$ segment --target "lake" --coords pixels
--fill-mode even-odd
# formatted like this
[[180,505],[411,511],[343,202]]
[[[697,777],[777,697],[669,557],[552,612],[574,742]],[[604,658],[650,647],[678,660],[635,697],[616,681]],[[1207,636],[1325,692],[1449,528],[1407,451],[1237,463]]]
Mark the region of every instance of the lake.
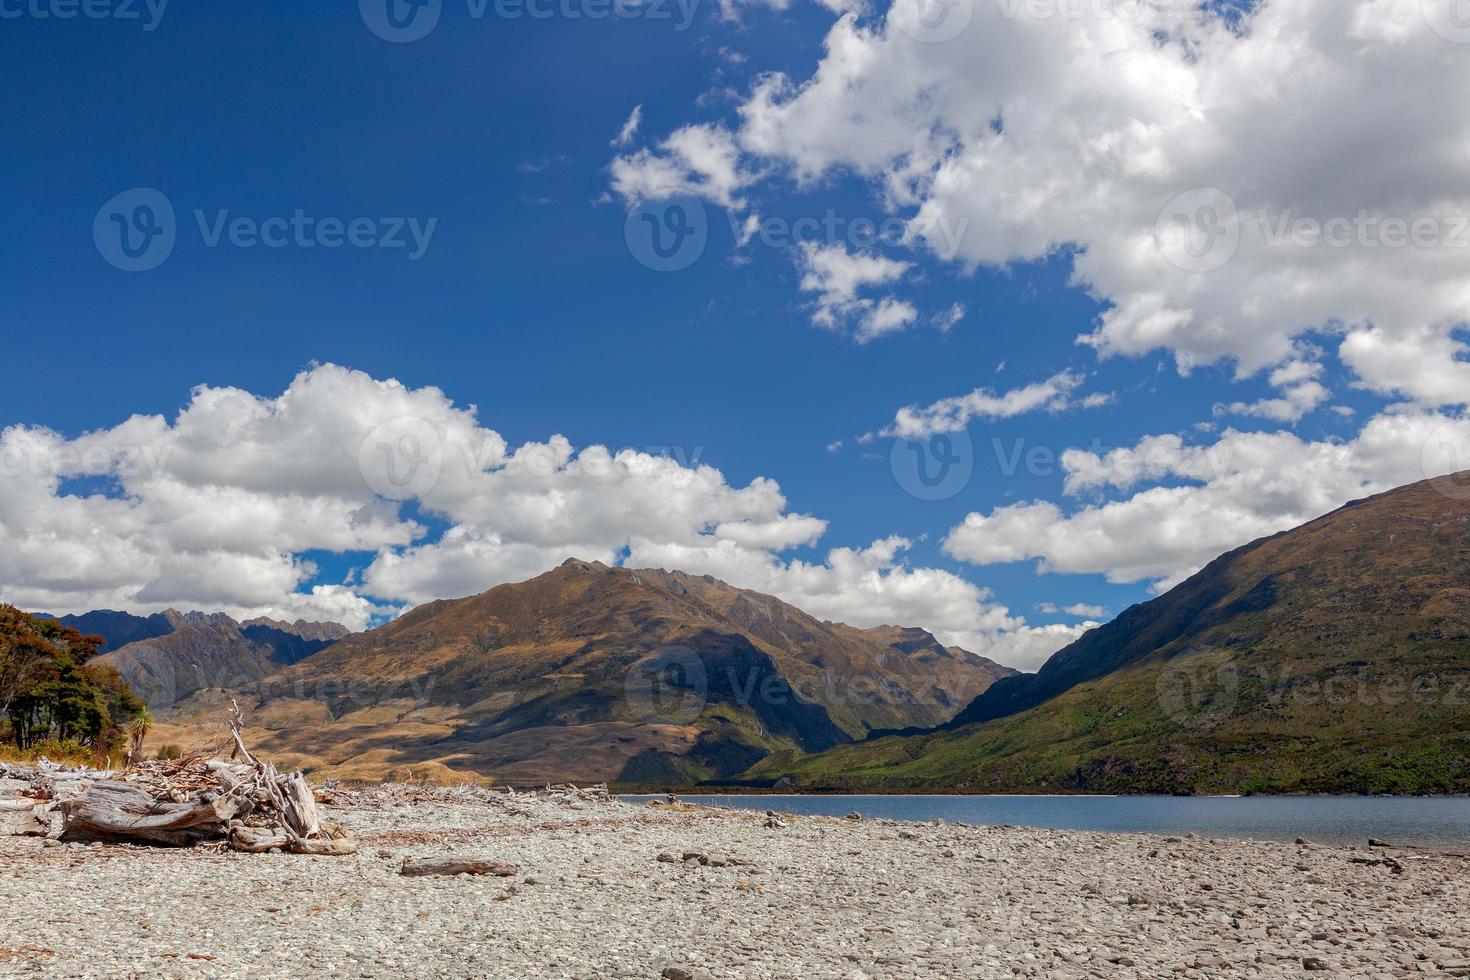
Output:
[[[935,819],[985,825],[1008,824],[1041,828],[1182,835],[1191,832],[1203,837],[1231,837],[1289,841],[1300,836],[1325,844],[1364,844],[1370,835],[1394,844],[1470,851],[1470,798],[1356,797],[904,796],[732,795],[683,795],[685,802],[811,815],[843,816],[855,810],[865,817],[923,821]],[[660,796],[626,796],[630,802],[664,798]]]

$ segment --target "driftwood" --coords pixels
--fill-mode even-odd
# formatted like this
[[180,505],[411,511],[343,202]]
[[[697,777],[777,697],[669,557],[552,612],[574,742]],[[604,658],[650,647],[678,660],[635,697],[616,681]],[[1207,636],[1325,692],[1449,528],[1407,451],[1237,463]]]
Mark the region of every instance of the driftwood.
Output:
[[279,851],[317,855],[355,854],[357,847],[344,831],[324,821],[311,788],[300,771],[285,775],[250,751],[243,739],[243,717],[234,701],[228,727],[234,748],[231,758],[142,763],[118,774],[96,773],[82,791],[58,794],[75,797],[61,801],[64,840],[116,842],[179,846],[218,842],[247,853]]
[[405,858],[400,873],[405,876],[418,876],[441,875],[452,876],[461,874],[509,877],[516,875],[518,869],[514,866],[491,861],[451,857]]
[[62,839],[67,841],[144,842],[166,846],[188,846],[219,837],[221,830],[242,808],[247,801],[235,796],[218,796],[208,801],[186,802],[163,802],[132,783],[103,781],[94,783],[82,798],[61,803],[64,827]]
[[0,836],[47,836],[51,829],[50,807],[44,805],[37,805],[34,800],[0,800]]

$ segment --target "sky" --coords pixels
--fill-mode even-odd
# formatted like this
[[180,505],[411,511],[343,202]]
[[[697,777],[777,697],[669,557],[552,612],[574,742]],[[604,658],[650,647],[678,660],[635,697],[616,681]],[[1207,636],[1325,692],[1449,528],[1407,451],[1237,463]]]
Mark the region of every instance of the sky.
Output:
[[201,609],[372,626],[426,600],[466,595],[543,572],[569,557],[711,574],[853,625],[911,624],[1022,669],[1231,549],[1377,491],[1470,468],[1470,184],[1470,15],[1454,0],[1281,0],[1268,4],[1119,0],[372,0],[215,6],[120,0],[0,0],[5,382],[0,388],[0,599],[37,611]]

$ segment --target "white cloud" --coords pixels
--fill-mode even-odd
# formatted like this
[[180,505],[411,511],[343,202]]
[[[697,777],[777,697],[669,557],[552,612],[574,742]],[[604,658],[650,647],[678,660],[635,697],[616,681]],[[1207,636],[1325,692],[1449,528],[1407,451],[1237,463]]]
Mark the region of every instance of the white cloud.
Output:
[[[1254,4],[1235,24],[1194,0],[1115,4],[974,3],[948,5],[950,17],[969,16],[944,43],[925,43],[928,0],[896,0],[881,23],[845,15],[830,29],[819,64],[809,78],[763,75],[739,111],[738,146],[766,172],[817,189],[829,175],[853,173],[868,180],[893,212],[911,217],[912,243],[967,264],[1002,266],[1071,252],[1075,282],[1108,305],[1086,340],[1105,356],[1170,349],[1183,369],[1228,358],[1246,375],[1291,359],[1297,337],[1314,330],[1341,337],[1341,356],[1367,387],[1431,405],[1459,405],[1470,395],[1470,364],[1452,330],[1470,319],[1470,196],[1462,177],[1470,120],[1461,103],[1470,85],[1470,58],[1430,27],[1423,0],[1279,0]],[[1304,381],[1278,398],[1241,409],[1262,417],[1290,420],[1318,405],[1325,394]],[[1185,241],[1202,247],[1198,257],[1172,251]],[[1221,195],[1179,195],[1212,187]],[[938,233],[964,228],[952,243]]]
[[753,179],[743,168],[731,134],[721,126],[691,125],[677,130],[660,144],[658,150],[641,149],[632,154],[616,157],[610,167],[613,190],[631,206],[645,200],[659,200],[682,195],[698,196],[733,211],[743,209],[745,201],[738,195]]
[[[989,389],[977,389],[966,395],[944,399],[927,406],[909,406],[899,410],[892,425],[883,431],[883,435],[922,439],[937,434],[962,430],[974,419],[990,420],[1014,417],[1034,411],[1061,411],[1073,406],[1072,393],[1085,381],[1081,375],[1068,371],[1063,371],[1045,380],[997,394]],[[1100,405],[1089,396],[1087,402]]]
[[934,326],[942,333],[947,333],[965,317],[966,311],[966,305],[956,302],[949,309],[937,315],[934,319]]
[[1107,610],[1103,607],[1096,605],[1082,603],[1072,604],[1062,608],[1050,602],[1045,602],[1038,605],[1038,610],[1049,615],[1064,613],[1074,616],[1081,616],[1096,620],[1104,619],[1109,615]]
[[626,147],[632,143],[640,127],[642,119],[642,104],[637,104],[632,110],[620,129],[616,137],[611,141],[611,145],[616,148]]
[[[904,327],[916,315],[911,306],[902,303],[903,309],[893,310],[894,300],[886,298],[883,305],[871,298],[859,295],[863,290],[891,285],[900,281],[912,266],[908,263],[878,255],[850,252],[841,244],[826,245],[805,241],[794,253],[801,273],[800,290],[816,294],[813,323],[829,329],[841,329],[851,318],[860,317],[865,321],[858,334],[869,339],[889,330]],[[878,318],[879,328],[869,328],[868,322]]]
[[1150,486],[1120,500],[1084,506],[1069,513],[1053,502],[1035,501],[1000,507],[987,514],[974,513],[948,534],[943,547],[950,556],[980,565],[1033,560],[1046,572],[1102,574],[1120,584],[1152,579],[1156,591],[1175,584],[1223,552],[1311,520],[1351,500],[1413,482],[1470,468],[1470,418],[1408,410],[1381,414],[1369,421],[1353,441],[1305,441],[1290,433],[1245,433],[1228,429],[1213,445],[1189,445],[1177,436],[1157,436],[1103,455],[1074,449],[1063,454],[1067,493],[1074,495],[1110,488],[1127,491],[1141,483],[1179,482],[1183,485]]
[[1331,392],[1317,380],[1323,374],[1323,365],[1314,359],[1318,352],[1314,350],[1305,350],[1270,373],[1270,383],[1281,391],[1280,397],[1259,400],[1252,403],[1236,402],[1228,405],[1217,404],[1214,411],[1216,415],[1231,414],[1248,416],[1288,423],[1296,423],[1331,397]]
[[977,651],[999,662],[1023,671],[1034,672],[1057,651],[1078,639],[1085,633],[1101,624],[1089,621],[1071,625],[1059,624],[1013,629],[1002,634],[982,650]]
[[[732,487],[717,469],[693,459],[634,449],[576,448],[560,435],[514,447],[435,387],[415,388],[326,364],[302,372],[277,397],[201,385],[174,421],[144,415],[71,439],[45,429],[13,425],[0,433],[0,596],[23,607],[60,614],[104,607],[147,613],[171,606],[225,611],[235,615],[338,620],[357,629],[405,604],[465,595],[541,573],[571,556],[716,574],[737,585],[771,592],[817,615],[865,626],[892,623],[928,627],[950,643],[1029,656],[1061,634],[1036,635],[981,588],[952,573],[905,563],[909,541],[893,536],[863,548],[831,548],[822,562],[782,557],[793,548],[816,545],[828,527],[819,517],[790,512],[778,485],[765,477]],[[362,570],[337,582],[323,582],[307,552],[367,553]],[[437,538],[404,511],[408,502],[449,525]],[[83,476],[111,483],[113,493],[73,482]]]
[[918,311],[911,303],[885,296],[862,315],[854,340],[861,344],[893,332],[900,331],[913,324],[918,318]]

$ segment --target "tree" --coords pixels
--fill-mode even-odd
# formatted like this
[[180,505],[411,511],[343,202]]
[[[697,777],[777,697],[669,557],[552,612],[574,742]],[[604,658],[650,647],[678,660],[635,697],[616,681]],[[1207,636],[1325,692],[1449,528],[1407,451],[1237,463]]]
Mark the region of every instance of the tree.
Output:
[[27,749],[46,739],[70,741],[101,751],[122,743],[128,725],[146,708],[114,668],[93,663],[103,642],[101,637],[87,636],[53,621],[31,616],[11,606],[0,604],[0,711],[9,718],[11,737],[19,748]]
[[128,762],[141,758],[143,744],[152,728],[154,720],[151,710],[144,705],[134,717],[128,727],[129,748],[128,753]]
[[53,650],[36,629],[32,618],[10,605],[0,604],[0,714],[8,714],[16,697],[30,685],[40,671],[52,660]]

